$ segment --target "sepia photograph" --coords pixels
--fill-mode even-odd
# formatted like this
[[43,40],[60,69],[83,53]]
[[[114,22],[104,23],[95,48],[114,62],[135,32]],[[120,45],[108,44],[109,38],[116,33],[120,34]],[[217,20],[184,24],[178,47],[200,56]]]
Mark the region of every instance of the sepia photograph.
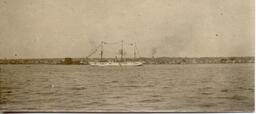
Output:
[[250,0],[0,0],[0,112],[254,112],[255,102],[255,11],[255,0]]

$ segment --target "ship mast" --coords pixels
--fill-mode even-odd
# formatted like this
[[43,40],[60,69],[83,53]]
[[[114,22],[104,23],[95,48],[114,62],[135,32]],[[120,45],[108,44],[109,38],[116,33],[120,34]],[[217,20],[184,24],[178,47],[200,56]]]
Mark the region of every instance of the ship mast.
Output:
[[101,56],[100,61],[102,61],[103,57],[103,41],[101,41],[101,49],[100,54]]
[[136,43],[134,43],[134,61],[136,58]]
[[123,61],[123,39],[121,42],[121,61]]

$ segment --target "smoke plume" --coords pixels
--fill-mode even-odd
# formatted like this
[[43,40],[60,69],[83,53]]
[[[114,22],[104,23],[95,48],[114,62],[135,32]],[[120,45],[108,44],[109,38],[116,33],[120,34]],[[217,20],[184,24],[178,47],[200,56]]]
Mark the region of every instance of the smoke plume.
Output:
[[154,56],[157,52],[157,48],[155,47],[156,48],[152,48],[152,57],[154,57]]

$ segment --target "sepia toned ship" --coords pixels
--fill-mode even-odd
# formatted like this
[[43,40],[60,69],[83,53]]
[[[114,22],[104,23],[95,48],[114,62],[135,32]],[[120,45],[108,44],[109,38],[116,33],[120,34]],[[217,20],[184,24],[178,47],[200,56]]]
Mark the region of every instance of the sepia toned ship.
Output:
[[[98,61],[93,61],[89,62],[88,61],[89,65],[96,66],[142,66],[143,64],[143,62],[141,61],[136,61],[136,52],[137,50],[136,43],[131,43],[128,45],[133,46],[134,49],[132,50],[134,51],[133,54],[133,60],[128,60],[124,59],[124,42],[123,40],[120,42],[109,43],[107,42],[101,41],[101,44],[89,54],[86,58],[88,58],[94,54],[100,49],[100,60]],[[117,56],[116,56],[114,60],[106,60],[103,58],[104,48],[103,50],[104,46],[105,45],[118,44],[116,43],[121,43],[121,49],[119,50],[120,58],[119,60]]]

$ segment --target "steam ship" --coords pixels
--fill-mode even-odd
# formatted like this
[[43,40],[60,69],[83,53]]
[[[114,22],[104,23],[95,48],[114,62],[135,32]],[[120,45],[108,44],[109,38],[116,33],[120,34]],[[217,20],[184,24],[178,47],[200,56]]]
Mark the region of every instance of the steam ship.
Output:
[[[133,60],[128,61],[125,59],[124,58],[124,44],[123,40],[120,42],[112,43],[110,43],[102,41],[101,40],[101,44],[89,54],[86,58],[88,58],[99,50],[97,49],[100,49],[100,60],[98,61],[89,62],[89,65],[96,66],[142,66],[143,64],[143,62],[141,61],[136,61],[136,53],[137,55],[136,51],[137,51],[136,43],[132,44],[129,45],[133,46],[134,53],[133,53],[134,55]],[[117,43],[121,43],[121,49],[119,51],[120,55],[120,59],[117,58],[117,55],[114,60],[104,60],[103,57],[103,51],[104,45],[111,44],[115,44]]]

